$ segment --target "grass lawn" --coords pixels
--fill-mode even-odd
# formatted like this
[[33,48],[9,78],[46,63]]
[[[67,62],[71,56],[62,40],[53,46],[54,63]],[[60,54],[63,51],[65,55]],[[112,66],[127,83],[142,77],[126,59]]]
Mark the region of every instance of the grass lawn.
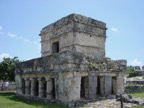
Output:
[[[131,95],[135,97],[139,97],[144,98],[144,92],[139,92],[137,93],[132,93]],[[137,107],[132,107],[135,108],[144,108],[144,106],[135,106]]]
[[135,97],[139,97],[144,98],[144,92],[139,92],[137,93],[132,93],[131,95]]
[[20,98],[16,97],[14,92],[0,92],[0,108],[68,108],[68,107],[55,103],[50,104],[46,104],[32,101],[25,100]]

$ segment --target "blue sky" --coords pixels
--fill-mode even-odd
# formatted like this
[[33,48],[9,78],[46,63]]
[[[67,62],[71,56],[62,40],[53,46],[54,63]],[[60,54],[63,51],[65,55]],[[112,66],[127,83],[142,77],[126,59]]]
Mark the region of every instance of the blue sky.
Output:
[[115,59],[127,59],[129,65],[140,65],[140,66],[144,65],[144,19],[144,0],[58,0],[4,0],[0,0],[0,62],[3,57],[12,57],[17,56],[21,60],[25,60],[33,58],[41,57],[40,48],[40,39],[39,34],[41,29],[47,25],[54,22],[59,19],[69,14],[74,13],[81,14],[95,19],[100,20],[106,23],[108,28],[107,32],[106,49],[106,56]]

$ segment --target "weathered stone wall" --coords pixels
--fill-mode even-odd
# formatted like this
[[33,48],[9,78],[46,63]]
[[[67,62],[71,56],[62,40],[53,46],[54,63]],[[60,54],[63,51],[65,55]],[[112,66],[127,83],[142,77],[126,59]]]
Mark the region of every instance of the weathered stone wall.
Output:
[[57,92],[56,96],[57,95],[56,99],[63,102],[75,101],[80,99],[80,81],[81,77],[80,73],[74,72],[69,73],[65,72],[63,73],[58,73],[58,75],[56,79],[56,88],[57,86],[56,90]]
[[95,56],[100,59],[102,59],[105,55],[105,48],[106,30],[106,24],[102,22],[83,16],[75,14],[73,14],[63,18],[52,24],[43,28],[40,34],[41,38],[41,48],[42,56],[46,56],[52,54],[52,43],[58,41],[59,43],[60,51],[70,50],[71,51],[77,52],[81,52],[86,54]]
[[119,73],[117,76],[117,81],[116,86],[117,90],[117,94],[121,94],[124,93],[124,73],[122,72],[123,73]]
[[144,80],[139,80],[141,81],[135,80],[131,81],[126,81],[125,92],[128,93],[136,92],[140,92],[144,91]]
[[96,57],[92,56],[88,56],[84,54],[76,52],[67,51],[63,51],[65,52],[62,52],[51,55],[48,56],[35,59],[24,62],[19,63],[17,66],[16,74],[17,73],[25,73],[23,74],[30,73],[42,73],[61,72],[65,72],[80,71],[78,72],[86,71],[84,72],[93,71],[110,72],[121,72],[125,69],[126,65],[126,61],[124,60],[118,60],[116,61],[108,59],[110,60],[108,60],[104,58],[103,62],[99,61],[98,60]]
[[111,60],[110,58],[106,58],[105,55],[106,26],[106,24],[100,21],[95,20],[91,18],[76,14],[72,14],[59,20],[42,29],[40,34],[41,38],[41,49],[42,57],[19,63],[16,70],[15,76],[17,90],[16,92],[18,96],[22,96],[26,98],[34,98],[39,99],[59,101],[63,103],[75,102],[76,101],[84,98],[91,99],[97,98],[99,96],[107,96],[113,94],[123,93],[124,91],[123,85],[124,81],[124,77],[123,72],[126,67],[126,60]]
[[126,81],[126,84],[134,85],[138,85],[136,84],[140,85],[144,85],[144,80],[134,80],[132,81]]

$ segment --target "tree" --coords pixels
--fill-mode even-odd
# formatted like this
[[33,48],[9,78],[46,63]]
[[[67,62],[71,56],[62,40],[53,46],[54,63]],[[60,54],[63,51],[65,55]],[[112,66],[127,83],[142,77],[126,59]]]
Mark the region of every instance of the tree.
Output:
[[134,77],[136,74],[133,67],[131,66],[130,66],[128,67],[127,67],[126,71],[128,75],[129,73],[129,77]]
[[19,61],[17,57],[13,57],[15,58],[3,58],[3,60],[4,61],[0,62],[0,80],[6,81],[6,80],[10,81],[14,81],[14,74],[15,68],[17,63],[19,63]]

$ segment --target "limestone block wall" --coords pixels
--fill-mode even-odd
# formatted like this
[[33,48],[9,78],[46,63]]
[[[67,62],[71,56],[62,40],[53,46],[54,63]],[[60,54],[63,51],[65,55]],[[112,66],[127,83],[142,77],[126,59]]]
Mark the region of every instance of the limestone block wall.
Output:
[[95,20],[91,18],[80,15],[74,14],[73,14],[56,21],[56,22],[49,25],[42,29],[41,34],[40,32],[41,40],[41,50],[42,56],[46,56],[52,54],[52,44],[55,42],[59,42],[59,51],[61,52],[67,50],[84,53],[86,54],[95,56],[100,59],[104,57],[105,55],[105,48],[106,30],[106,24],[100,21]]
[[66,72],[62,73],[58,73],[58,77],[56,79],[56,89],[57,93],[56,95],[56,99],[60,101],[65,102],[75,101],[80,99],[80,81],[81,77],[80,73],[76,72],[70,72],[72,73]]
[[63,52],[57,53],[47,56],[27,61],[19,63],[17,66],[16,75],[16,85],[17,89],[16,91],[17,95],[36,98],[39,99],[56,100],[61,102],[64,103],[74,102],[81,99],[82,98],[90,99],[94,99],[98,97],[99,96],[107,96],[112,94],[123,93],[123,71],[126,67],[126,61],[122,60],[113,61],[113,60],[106,58],[104,58],[103,62],[99,61],[96,57],[92,56],[89,56],[78,52],[64,51]]
[[[32,97],[41,98],[51,100],[57,100],[63,103],[66,103],[79,100],[82,98],[93,99],[97,98],[99,96],[107,96],[112,94],[116,94],[123,93],[123,87],[122,89],[123,82],[119,79],[120,74],[119,76],[116,75],[120,73],[118,73],[112,72],[114,73],[108,72],[61,72],[57,73],[53,73],[47,74],[49,73],[37,74],[25,74],[21,75],[17,74],[16,77],[17,91],[15,92],[19,95],[27,96]],[[117,78],[113,81],[113,77]]]
[[[33,96],[41,98],[45,98],[51,100],[57,100],[64,103],[67,102],[75,101],[80,99],[80,93],[81,77],[80,73],[76,72],[68,73],[70,72],[64,72],[60,73],[51,75],[47,74],[39,74],[35,75],[33,74],[29,74],[21,75],[17,74],[15,78],[16,80],[17,88],[16,92],[18,95]],[[54,83],[53,84],[51,79],[54,79]],[[34,81],[34,79],[38,81],[38,82],[36,85],[36,81]],[[23,84],[24,82],[24,86]],[[37,85],[37,87],[35,86]],[[53,89],[54,88],[56,89]]]
[[117,94],[121,94],[124,93],[124,73],[120,72],[122,73],[117,74],[117,79],[116,84]]

